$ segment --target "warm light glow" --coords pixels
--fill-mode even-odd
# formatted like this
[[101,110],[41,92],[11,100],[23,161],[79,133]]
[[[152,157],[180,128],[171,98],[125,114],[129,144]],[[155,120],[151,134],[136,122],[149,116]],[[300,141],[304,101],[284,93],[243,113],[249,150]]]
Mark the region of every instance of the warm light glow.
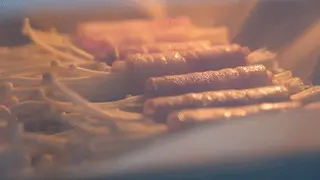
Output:
[[166,2],[165,0],[137,0],[138,3],[141,4],[141,8],[149,14],[150,16],[151,17],[155,19],[162,19],[167,18],[166,5],[165,6]]

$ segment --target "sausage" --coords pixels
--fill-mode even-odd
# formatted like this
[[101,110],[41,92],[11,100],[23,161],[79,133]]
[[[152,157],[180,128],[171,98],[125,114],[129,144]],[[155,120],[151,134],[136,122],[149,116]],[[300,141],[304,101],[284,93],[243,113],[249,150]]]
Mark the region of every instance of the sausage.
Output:
[[233,108],[212,108],[202,109],[184,110],[173,112],[169,115],[167,120],[167,124],[170,130],[175,130],[187,127],[198,123],[209,122],[226,119],[251,115],[259,114],[267,112],[281,112],[296,109],[301,107],[300,103],[296,102],[282,102],[278,103],[266,103]]
[[[115,54],[114,49],[118,49],[119,46],[131,44],[132,45],[139,45],[147,43],[155,43],[155,39],[154,37],[157,32],[161,32],[161,34],[172,29],[181,29],[182,31],[187,28],[188,29],[193,27],[192,23],[188,17],[179,17],[177,18],[166,18],[162,20],[133,20],[112,22],[96,21],[80,23],[77,28],[77,33],[74,39],[74,43],[81,48],[89,52],[94,55],[96,59],[100,61],[111,62],[115,59],[114,54]],[[219,32],[220,34],[215,35],[219,35],[223,32]]]
[[263,87],[249,89],[239,90],[229,90],[213,91],[198,93],[193,93],[185,94],[177,96],[163,97],[159,97],[147,100],[144,104],[143,110],[144,114],[158,117],[162,117],[158,119],[164,119],[170,111],[191,108],[203,108],[207,107],[228,106],[235,106],[253,104],[265,102],[273,102],[289,100],[289,90],[284,86],[269,86]]
[[[154,34],[157,32],[165,32],[172,29],[178,29],[176,28],[183,29],[189,27],[193,27],[191,20],[187,17],[177,17],[175,18],[167,18],[159,20],[160,19],[154,20],[146,20],[142,19],[136,20],[128,20],[111,22],[105,21],[92,21],[79,23],[76,28],[76,32],[77,36],[81,37],[85,36],[96,39],[103,40],[111,38],[118,39],[119,42],[123,36],[124,37],[130,35],[134,35],[137,37],[142,36],[146,34]],[[183,26],[185,28],[179,28]]]
[[[209,40],[211,44],[227,44],[230,42],[228,30],[224,27],[206,28],[198,28],[193,25],[188,17],[180,17],[174,18],[153,21],[147,20],[134,20],[114,22],[105,22],[101,21],[81,23],[77,28],[77,32],[75,44],[94,55],[97,59],[109,62],[114,59],[114,49],[120,49],[121,46],[130,44],[136,46],[148,43],[179,42],[206,40]],[[99,47],[98,49],[94,47]]]
[[320,86],[314,86],[305,90],[295,94],[290,97],[292,101],[298,101],[305,104],[314,102],[319,101],[320,97]]
[[192,92],[199,92],[216,90],[233,89],[244,89],[268,85],[272,85],[272,73],[266,69],[263,65],[253,65],[251,66],[242,66],[234,68],[228,68],[216,71],[211,71],[191,73],[188,74],[149,78],[145,83],[145,94],[153,96],[163,96],[179,94],[187,93]]
[[166,43],[159,43],[146,45],[144,46],[148,49],[148,53],[158,53],[170,51],[182,52],[190,50],[195,50],[200,49],[198,50],[207,49],[211,47],[211,45],[210,41],[187,41],[185,42]]
[[118,47],[118,48],[120,59],[124,59],[133,54],[153,54],[157,53],[174,52],[180,52],[193,50],[202,49],[207,49],[211,47],[211,45],[210,41],[191,41],[189,42],[184,42],[164,43],[156,43],[132,46],[124,46]]
[[215,70],[230,67],[234,67],[244,65],[246,64],[246,57],[249,53],[249,49],[235,44],[229,45],[214,46],[208,49],[180,52],[159,53],[153,54],[139,54],[133,55],[129,57],[124,61],[116,61],[112,66],[112,70],[115,72],[127,72],[135,74],[144,74],[150,76],[159,76],[177,74],[210,70]]

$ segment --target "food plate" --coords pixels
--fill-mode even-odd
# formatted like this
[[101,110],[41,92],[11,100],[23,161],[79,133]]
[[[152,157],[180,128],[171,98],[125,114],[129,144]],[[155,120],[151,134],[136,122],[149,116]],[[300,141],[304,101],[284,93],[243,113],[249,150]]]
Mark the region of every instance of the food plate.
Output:
[[313,111],[292,111],[287,113],[277,114],[279,113],[241,118],[227,122],[202,125],[186,131],[172,134],[149,145],[143,146],[136,151],[128,153],[120,158],[115,158],[106,162],[92,163],[76,167],[71,167],[58,172],[50,173],[50,177],[58,178],[90,179],[104,177],[116,177],[126,175],[139,175],[147,173],[156,173],[162,172],[162,175],[168,173],[179,172],[209,165],[213,167],[211,173],[226,172],[235,172],[249,168],[258,167],[268,163],[271,167],[279,165],[276,163],[270,163],[279,158],[296,157],[307,154],[320,153],[320,139],[316,138],[320,135],[320,129],[319,112]]
[[[213,165],[215,170],[226,168],[244,167],[257,160],[261,163],[265,159],[316,152],[319,144],[316,139],[309,140],[310,136],[316,137],[318,124],[316,119],[317,113],[309,109],[320,109],[319,103],[320,95],[320,87],[303,82],[301,78],[282,65],[278,66],[277,56],[266,49],[256,50],[236,44],[230,44],[228,29],[219,27],[207,28],[201,27],[184,18],[145,20],[134,20],[130,23],[99,24],[98,28],[93,24],[86,24],[76,33],[71,35],[58,32],[55,28],[45,31],[33,27],[34,17],[24,19],[22,34],[28,37],[34,44],[19,48],[1,48],[2,59],[1,80],[2,105],[0,110],[3,120],[4,144],[1,156],[2,172],[10,173],[22,172],[24,177],[30,173],[37,174],[40,179],[51,177],[55,179],[76,178],[114,177],[118,175],[178,171],[208,164]],[[195,40],[207,40],[204,44]],[[303,121],[309,115],[311,120]],[[194,123],[192,129],[187,128]]]

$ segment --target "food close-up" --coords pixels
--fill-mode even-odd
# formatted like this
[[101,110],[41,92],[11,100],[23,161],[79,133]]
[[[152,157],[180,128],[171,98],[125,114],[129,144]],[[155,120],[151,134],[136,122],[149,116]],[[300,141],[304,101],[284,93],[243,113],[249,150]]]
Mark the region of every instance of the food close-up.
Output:
[[0,47],[0,93],[1,145],[0,162],[8,165],[2,171],[13,173],[41,173],[91,161],[108,160],[108,154],[119,154],[132,147],[140,146],[159,137],[168,136],[173,133],[187,131],[198,125],[229,122],[236,118],[266,115],[270,113],[282,113],[299,110],[306,111],[320,109],[320,87],[279,63],[279,59],[286,57],[284,52],[281,57],[274,51],[265,47],[251,48],[245,44],[233,42],[228,27],[224,26],[202,27],[197,25],[187,16],[156,19],[136,19],[116,21],[101,21],[80,23],[72,34],[60,32],[56,29],[42,30],[33,26],[33,18],[25,17],[22,22],[21,34],[30,41],[27,45],[12,47]]

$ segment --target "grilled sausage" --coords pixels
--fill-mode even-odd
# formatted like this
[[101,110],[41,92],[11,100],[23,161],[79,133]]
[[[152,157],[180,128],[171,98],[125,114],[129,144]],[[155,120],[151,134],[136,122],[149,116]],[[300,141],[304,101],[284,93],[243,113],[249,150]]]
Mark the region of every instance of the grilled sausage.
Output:
[[210,108],[204,109],[184,110],[171,113],[168,117],[167,122],[169,129],[174,130],[190,126],[191,125],[203,122],[215,121],[220,120],[238,117],[242,117],[244,116],[258,114],[268,112],[282,112],[288,110],[296,109],[301,107],[299,102],[281,102],[279,103],[262,103],[264,104],[246,106],[233,108]]
[[179,52],[160,53],[154,54],[139,54],[133,55],[129,57],[124,61],[116,61],[112,66],[112,70],[116,72],[125,72],[135,74],[143,74],[149,76],[159,76],[177,74],[210,70],[214,70],[231,67],[241,66],[246,64],[246,57],[249,53],[249,48],[238,46],[240,45],[228,45],[214,46],[208,49],[204,49],[191,51]]
[[305,90],[295,94],[290,97],[292,101],[298,101],[305,104],[309,103],[313,103],[314,102],[319,101],[320,97],[320,86],[314,86]]
[[231,90],[213,91],[198,93],[193,93],[185,94],[177,96],[163,97],[159,97],[147,100],[144,104],[143,110],[144,114],[153,116],[160,117],[159,119],[166,118],[167,114],[171,111],[190,108],[203,108],[207,107],[228,106],[234,106],[254,104],[258,103],[267,102],[275,102],[280,101],[289,100],[289,90],[284,86],[270,86],[264,87],[240,90]]
[[120,59],[124,59],[133,54],[153,54],[157,53],[174,52],[180,52],[196,50],[207,49],[211,47],[211,45],[210,41],[191,41],[189,42],[185,42],[165,43],[156,43],[140,45],[130,46],[126,46],[118,47],[118,48]]
[[252,66],[242,66],[234,68],[229,68],[216,71],[210,71],[193,73],[178,75],[159,77],[150,78],[146,81],[145,86],[145,92],[147,95],[158,96],[163,96],[170,95],[187,93],[192,92],[199,92],[215,90],[234,89],[244,89],[262,86],[268,85],[272,84],[272,73],[266,69],[263,65],[254,65]]

